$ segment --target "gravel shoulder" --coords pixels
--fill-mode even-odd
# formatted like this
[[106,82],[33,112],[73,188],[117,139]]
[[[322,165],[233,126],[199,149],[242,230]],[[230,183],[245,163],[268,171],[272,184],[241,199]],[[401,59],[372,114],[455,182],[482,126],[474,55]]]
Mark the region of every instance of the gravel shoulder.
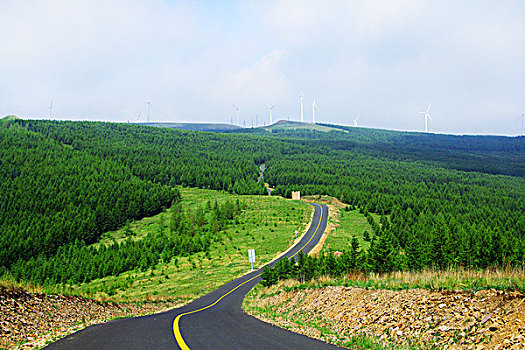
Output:
[[168,301],[129,303],[102,302],[75,296],[69,296],[60,294],[54,295],[27,292],[20,289],[0,289],[0,349],[33,349],[42,347],[55,340],[91,325],[108,321],[114,319],[149,314],[180,306],[180,303]]
[[250,314],[262,320],[304,335],[342,346],[347,346],[353,338],[364,337],[374,339],[377,344],[389,346],[448,349],[525,349],[525,298],[518,292],[505,292],[494,290],[484,290],[476,292],[460,291],[434,291],[422,289],[415,289],[395,291],[391,290],[368,290],[359,288],[338,286],[315,289],[289,288],[294,286],[294,282],[284,281],[278,285],[267,288],[259,287],[247,296],[243,308]]

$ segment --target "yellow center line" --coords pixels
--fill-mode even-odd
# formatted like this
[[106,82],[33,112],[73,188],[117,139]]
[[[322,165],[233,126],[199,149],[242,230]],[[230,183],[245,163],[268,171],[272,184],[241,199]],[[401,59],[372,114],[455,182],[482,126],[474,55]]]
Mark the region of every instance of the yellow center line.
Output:
[[[199,312],[207,309],[212,307],[218,303],[224,298],[245,284],[255,279],[261,275],[261,272],[259,274],[240,284],[219,298],[213,303],[207,306],[194,310],[184,313],[180,314],[174,319],[173,324],[173,332],[178,345],[183,350],[191,350],[187,345],[184,340],[180,331],[179,322],[180,318],[183,316]],[[323,208],[324,207],[320,206],[321,212],[318,224],[314,232],[310,238],[298,251],[287,259],[290,260],[307,246],[316,234],[322,220],[323,212]]]

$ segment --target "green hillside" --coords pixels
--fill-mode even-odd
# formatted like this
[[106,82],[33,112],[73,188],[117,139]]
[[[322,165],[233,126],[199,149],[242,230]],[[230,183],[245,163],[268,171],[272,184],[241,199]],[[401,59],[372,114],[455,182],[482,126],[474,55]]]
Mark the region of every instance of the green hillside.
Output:
[[289,121],[281,121],[270,127],[234,130],[230,132],[256,135],[263,137],[269,137],[287,140],[308,141],[319,146],[325,146],[332,150],[355,151],[375,157],[396,160],[416,161],[451,169],[525,177],[525,137],[453,135],[386,130],[325,124],[314,124]]
[[[65,261],[74,266],[72,258],[89,261],[96,267],[83,274],[89,279],[117,275],[121,272],[153,265],[161,259],[207,251],[219,237],[209,230],[213,223],[208,221],[193,232],[177,225],[166,235],[145,243],[127,243],[95,252],[86,246],[97,241],[105,231],[126,227],[128,221],[155,214],[173,205],[180,208],[177,186],[206,188],[238,194],[264,195],[266,191],[262,183],[257,183],[260,164],[266,164],[265,181],[275,189],[274,194],[289,197],[292,190],[300,190],[303,195],[331,195],[365,216],[372,230],[369,250],[358,249],[347,267],[367,271],[415,270],[431,266],[443,268],[454,266],[482,268],[493,266],[523,266],[525,259],[525,187],[524,170],[525,138],[438,135],[330,126],[326,129],[288,128],[271,131],[250,129],[250,133],[213,133],[110,123],[11,120],[0,122],[0,209],[4,214],[0,219],[0,273],[14,274],[17,279],[48,283],[81,278],[61,272],[59,263]],[[216,208],[215,218],[225,227],[241,213],[230,205],[222,209]],[[181,209],[180,216],[184,221],[197,219]],[[213,211],[207,211],[203,217],[209,217]],[[47,282],[45,276],[55,276]]]
[[341,131],[334,127],[318,124],[308,123],[293,121],[281,120],[271,125],[261,128],[267,130],[271,132],[276,131],[287,131],[306,130],[310,130],[322,132]]
[[168,187],[140,180],[131,173],[130,169],[114,161],[93,156],[86,151],[76,150],[49,138],[21,127],[14,126],[8,129],[0,128],[0,193],[0,206],[2,214],[0,218],[0,267],[8,267],[19,260],[26,260],[36,256],[53,254],[63,245],[71,244],[78,240],[88,243],[95,242],[103,232],[117,228],[129,219],[135,219],[156,214],[164,207],[168,206],[179,196],[177,191]]
[[6,115],[6,116],[0,119],[0,120],[5,121],[15,120],[19,120],[22,118],[20,118],[15,115]]

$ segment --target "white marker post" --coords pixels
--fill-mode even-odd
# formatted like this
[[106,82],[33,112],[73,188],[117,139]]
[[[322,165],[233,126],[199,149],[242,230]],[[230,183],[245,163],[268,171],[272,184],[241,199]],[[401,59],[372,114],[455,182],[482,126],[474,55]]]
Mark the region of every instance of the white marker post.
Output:
[[249,261],[251,264],[252,272],[253,270],[253,265],[255,262],[255,250],[253,249],[249,249],[248,251]]

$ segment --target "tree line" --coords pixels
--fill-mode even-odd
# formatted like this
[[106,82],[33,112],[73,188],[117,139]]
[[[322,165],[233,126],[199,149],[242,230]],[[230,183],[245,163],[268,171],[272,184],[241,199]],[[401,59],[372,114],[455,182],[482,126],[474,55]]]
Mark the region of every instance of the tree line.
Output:
[[525,182],[522,178],[505,177],[476,173],[464,173],[413,162],[383,159],[352,151],[338,153],[285,156],[268,160],[265,175],[267,181],[276,187],[274,193],[289,197],[292,190],[300,190],[304,195],[325,194],[334,196],[346,203],[361,209],[363,213],[376,213],[382,216],[381,223],[373,223],[377,244],[385,245],[385,266],[381,271],[391,271],[395,269],[419,269],[430,266],[442,267],[453,266],[478,267],[483,268],[493,265],[506,265],[523,266],[525,259]]
[[[522,139],[495,138],[489,140],[497,149],[493,152],[476,140],[454,137],[441,139],[430,136],[412,136],[390,131],[345,128],[331,133],[293,131],[258,134],[225,134],[156,128],[131,124],[20,120],[0,121],[0,270],[14,270],[22,279],[31,268],[41,272],[30,278],[40,281],[47,274],[39,267],[49,260],[58,265],[70,253],[79,259],[104,232],[122,227],[129,221],[156,214],[180,201],[180,194],[173,186],[181,185],[221,190],[239,194],[266,194],[264,186],[257,182],[259,164],[266,163],[265,180],[275,189],[274,194],[290,197],[292,190],[300,190],[303,195],[331,195],[360,210],[372,221],[371,212],[381,216],[380,222],[372,222],[371,253],[377,248],[376,259],[368,255],[356,267],[381,272],[403,269],[420,269],[427,266],[462,266],[482,268],[493,265],[523,266],[525,256],[525,180],[521,177],[488,175],[496,168],[509,169],[525,154]],[[205,249],[208,240],[187,230],[196,228],[183,220],[174,219],[175,231],[184,233],[164,243],[176,254]],[[101,250],[94,266],[112,264],[107,257],[121,249],[116,247]],[[455,170],[446,164],[450,155],[452,163],[465,163],[469,172]],[[142,243],[126,242],[130,251],[149,251]],[[108,272],[128,269],[126,258],[118,258],[122,267],[107,267]],[[468,165],[471,143],[477,158],[475,165]],[[104,276],[104,267],[98,267],[88,276]],[[438,157],[431,152],[433,147],[444,151]],[[201,223],[202,214],[191,215]],[[414,149],[422,154],[413,158]],[[51,281],[64,281],[56,276]],[[161,249],[153,244],[152,251]]]
[[96,242],[102,233],[122,226],[129,220],[134,220],[158,213],[180,197],[179,192],[175,189],[148,181],[139,180],[129,169],[114,161],[98,158],[84,151],[78,151],[16,125],[8,129],[0,127],[0,231],[0,268],[8,268],[19,260],[24,261],[40,255],[47,256],[55,254],[59,248],[79,241],[89,244]]
[[145,271],[162,261],[178,264],[178,257],[187,256],[199,252],[207,252],[208,259],[210,245],[215,242],[220,242],[224,239],[223,230],[235,220],[244,208],[244,203],[227,201],[221,204],[208,202],[205,206],[199,207],[195,210],[183,208],[179,200],[172,208],[167,231],[161,223],[156,232],[149,234],[138,240],[134,239],[133,233],[129,231],[129,235],[123,242],[115,242],[109,245],[87,246],[84,241],[76,240],[73,244],[61,246],[55,254],[51,256],[41,255],[24,260],[18,260],[11,268],[11,273],[17,280],[27,280],[43,285],[66,284],[72,285],[110,276],[116,276],[124,272],[132,270]]

